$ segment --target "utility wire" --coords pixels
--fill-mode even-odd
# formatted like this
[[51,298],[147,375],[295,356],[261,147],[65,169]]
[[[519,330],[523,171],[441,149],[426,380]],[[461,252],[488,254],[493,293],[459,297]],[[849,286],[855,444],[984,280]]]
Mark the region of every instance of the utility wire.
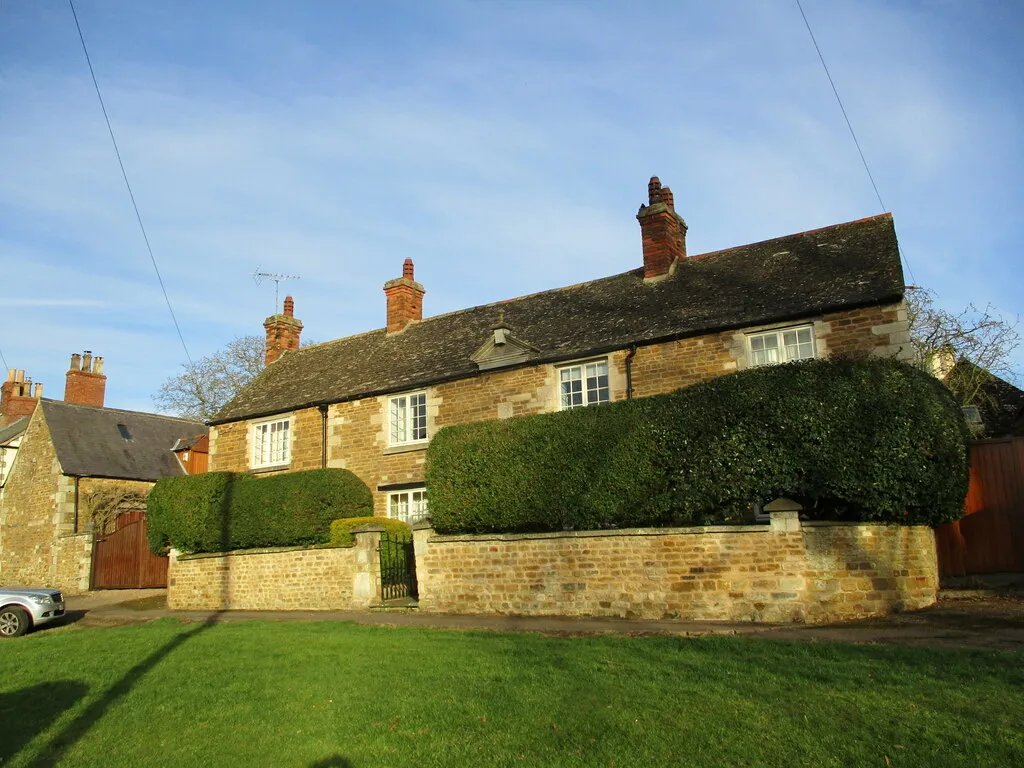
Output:
[[4,356],[3,355],[2,350],[0,350],[0,361],[2,361],[3,367],[3,369],[8,369],[8,365],[6,360]]
[[98,83],[74,6],[73,0],[68,0],[91,76],[120,168],[155,273],[176,331],[190,365],[192,360],[174,312],[155,257],[123,163],[108,114],[104,104]]
[[[822,65],[859,155],[882,211],[885,212],[887,209],[883,201],[865,156],[831,75],[803,8],[800,0],[795,0],[811,39]],[[899,252],[905,264],[912,281],[916,282],[910,265],[900,247]]]

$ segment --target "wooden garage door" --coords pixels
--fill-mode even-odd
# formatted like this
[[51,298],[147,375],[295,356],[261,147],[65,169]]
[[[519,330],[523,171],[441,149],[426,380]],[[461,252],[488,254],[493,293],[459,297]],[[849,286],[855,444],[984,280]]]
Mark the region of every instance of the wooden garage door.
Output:
[[94,544],[92,589],[156,588],[167,587],[168,558],[155,556],[150,551],[147,540],[145,511],[136,511],[119,515],[113,532],[97,538]]

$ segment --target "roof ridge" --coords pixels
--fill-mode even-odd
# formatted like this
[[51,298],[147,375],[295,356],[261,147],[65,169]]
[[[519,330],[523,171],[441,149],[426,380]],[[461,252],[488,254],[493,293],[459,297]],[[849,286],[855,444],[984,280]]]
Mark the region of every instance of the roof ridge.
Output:
[[119,413],[151,417],[170,421],[181,422],[205,426],[205,422],[185,417],[178,417],[149,412],[121,409],[104,406],[96,406],[85,404],[47,398],[39,398],[44,404],[86,409],[102,412]]
[[746,248],[759,246],[776,241],[835,230],[844,227],[864,223],[878,219],[892,219],[891,211],[883,213],[848,221],[807,230],[800,231],[780,236],[703,253],[690,256],[689,259],[697,259]]

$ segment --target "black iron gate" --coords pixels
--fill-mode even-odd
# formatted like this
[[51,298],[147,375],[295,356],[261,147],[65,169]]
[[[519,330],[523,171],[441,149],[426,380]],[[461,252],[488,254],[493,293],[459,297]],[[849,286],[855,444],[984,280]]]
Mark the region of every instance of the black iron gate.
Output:
[[413,540],[411,536],[406,537],[382,531],[379,548],[381,576],[381,596],[384,601],[403,599],[417,599],[418,595],[415,568],[415,560]]

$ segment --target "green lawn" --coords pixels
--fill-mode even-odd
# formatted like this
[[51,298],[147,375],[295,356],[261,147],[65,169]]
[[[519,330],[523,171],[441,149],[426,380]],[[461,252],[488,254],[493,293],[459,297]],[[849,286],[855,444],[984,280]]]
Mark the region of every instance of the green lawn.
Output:
[[1024,655],[995,652],[790,643],[743,637],[697,639],[598,637],[563,639],[542,636],[379,628],[337,623],[234,622],[214,626],[163,621],[113,629],[67,628],[0,643],[0,765],[229,766],[675,766],[1024,766]]

